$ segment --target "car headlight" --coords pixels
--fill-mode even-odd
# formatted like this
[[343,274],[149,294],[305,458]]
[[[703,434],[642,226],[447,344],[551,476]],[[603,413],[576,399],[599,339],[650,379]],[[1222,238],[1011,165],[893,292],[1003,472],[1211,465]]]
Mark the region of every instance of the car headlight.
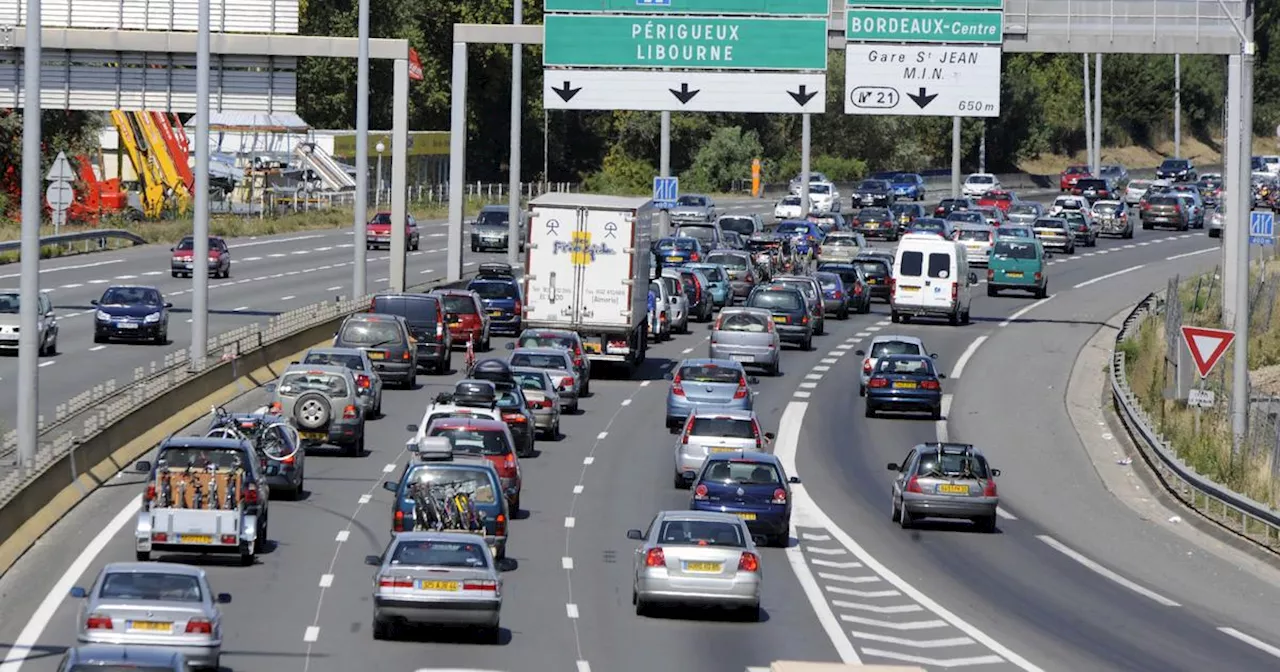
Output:
[[109,314],[102,310],[97,310],[95,316],[97,320],[104,321],[108,321],[112,318]]
[[147,323],[154,323],[159,321],[161,317],[161,312],[156,312],[146,316],[144,321]]

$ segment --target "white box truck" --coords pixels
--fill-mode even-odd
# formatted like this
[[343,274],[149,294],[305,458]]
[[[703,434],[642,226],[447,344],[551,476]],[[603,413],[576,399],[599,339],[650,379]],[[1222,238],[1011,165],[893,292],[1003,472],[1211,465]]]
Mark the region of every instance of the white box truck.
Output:
[[572,329],[580,334],[590,361],[626,364],[632,371],[644,361],[647,344],[647,299],[651,265],[651,231],[656,210],[649,198],[560,193],[547,193],[530,201],[524,282],[524,326],[531,328]]

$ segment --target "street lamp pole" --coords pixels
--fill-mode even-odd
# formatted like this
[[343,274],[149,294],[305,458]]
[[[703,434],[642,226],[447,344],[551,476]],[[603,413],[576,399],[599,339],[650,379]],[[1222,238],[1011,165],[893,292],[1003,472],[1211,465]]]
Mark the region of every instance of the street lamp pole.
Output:
[[385,149],[385,144],[379,140],[375,147],[378,157],[376,171],[375,202],[375,210],[380,209],[380,199],[383,186],[382,165],[383,165],[382,156]]

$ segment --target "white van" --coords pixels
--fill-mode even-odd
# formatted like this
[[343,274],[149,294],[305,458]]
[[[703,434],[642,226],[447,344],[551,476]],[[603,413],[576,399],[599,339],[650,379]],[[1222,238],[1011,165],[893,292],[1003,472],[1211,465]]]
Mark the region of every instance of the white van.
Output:
[[953,325],[969,324],[972,288],[979,280],[970,270],[964,245],[958,241],[942,239],[932,234],[906,234],[899,242],[895,256],[890,303],[893,323],[909,321],[914,316],[947,316]]

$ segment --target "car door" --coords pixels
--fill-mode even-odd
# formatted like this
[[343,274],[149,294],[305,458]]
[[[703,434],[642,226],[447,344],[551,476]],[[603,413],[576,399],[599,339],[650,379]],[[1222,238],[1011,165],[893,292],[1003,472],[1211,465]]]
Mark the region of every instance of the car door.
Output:
[[[960,260],[950,251],[937,246],[925,249],[924,260],[924,287],[921,291],[923,304],[928,307],[939,309],[949,309],[953,306],[952,289],[960,279],[956,277],[960,270]],[[961,290],[957,289],[957,299],[963,298],[958,294]]]
[[908,452],[899,465],[899,469],[895,475],[892,487],[895,504],[901,497],[904,489],[908,474],[913,473],[914,469],[914,462],[917,450],[913,447]]
[[[57,323],[51,301],[47,294],[42,292],[38,298],[38,309],[40,314],[39,323],[40,324],[39,335],[41,339],[48,338],[51,332],[56,334],[57,328]],[[44,341],[42,339],[39,345],[43,346]]]

